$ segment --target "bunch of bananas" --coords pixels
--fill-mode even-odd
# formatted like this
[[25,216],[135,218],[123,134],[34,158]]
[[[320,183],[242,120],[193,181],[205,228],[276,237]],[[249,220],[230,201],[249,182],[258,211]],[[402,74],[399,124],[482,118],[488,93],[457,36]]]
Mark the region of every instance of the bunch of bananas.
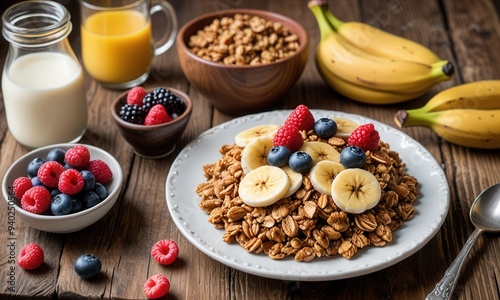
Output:
[[475,148],[490,149],[496,149],[500,148],[500,80],[484,80],[455,86],[445,90],[437,94],[426,103],[423,107],[415,109],[398,111],[395,116],[395,122],[399,128],[414,126],[424,126],[430,128],[443,139],[447,141],[458,145]]
[[321,39],[316,51],[316,62],[319,72],[325,81],[335,90],[347,97],[364,103],[375,104],[393,104],[416,98],[426,93],[439,82],[450,80],[454,72],[454,67],[449,61],[441,59],[429,49],[412,41],[383,31],[367,24],[356,22],[342,22],[337,19],[328,8],[327,2],[323,0],[312,0],[308,5],[317,20],[320,29]]

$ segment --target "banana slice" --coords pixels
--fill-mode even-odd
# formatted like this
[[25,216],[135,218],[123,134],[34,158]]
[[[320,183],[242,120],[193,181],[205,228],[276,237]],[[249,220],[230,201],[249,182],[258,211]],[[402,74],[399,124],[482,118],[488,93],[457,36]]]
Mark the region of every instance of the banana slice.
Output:
[[240,197],[245,204],[254,207],[258,207],[267,206],[272,204],[283,198],[289,189],[289,181],[287,173],[282,168],[267,165],[266,166],[262,166],[253,170],[244,176],[239,185],[238,192]]
[[331,118],[337,123],[337,131],[336,136],[346,138],[348,138],[352,131],[358,127],[359,127],[359,124],[349,119],[346,118],[336,117]]
[[248,145],[252,141],[257,138],[265,136],[270,136],[274,137],[275,134],[280,127],[280,125],[272,124],[265,124],[263,125],[258,125],[254,127],[244,130],[238,133],[235,137],[235,143],[237,146],[244,147]]
[[311,157],[313,161],[313,166],[317,163],[322,160],[329,160],[337,162],[340,162],[340,153],[332,146],[328,144],[323,142],[314,141],[310,141],[304,143],[299,150],[308,153]]
[[338,174],[333,181],[331,187],[331,195],[334,202],[339,208],[349,213],[358,214],[374,207],[379,202],[381,195],[381,188],[379,182],[373,174],[363,169],[346,169]]
[[268,153],[273,146],[273,137],[269,136],[262,136],[251,141],[242,151],[241,164],[243,170],[246,174],[255,169],[261,166],[268,165],[267,161],[267,157]]
[[341,172],[346,169],[340,163],[328,160],[320,161],[311,168],[310,174],[310,178],[312,186],[318,191],[324,194],[331,196],[332,184],[335,177]]
[[287,192],[283,197],[284,198],[290,197],[292,195],[302,186],[303,175],[300,173],[294,171],[288,166],[281,167],[286,173],[288,177],[289,181],[289,188]]

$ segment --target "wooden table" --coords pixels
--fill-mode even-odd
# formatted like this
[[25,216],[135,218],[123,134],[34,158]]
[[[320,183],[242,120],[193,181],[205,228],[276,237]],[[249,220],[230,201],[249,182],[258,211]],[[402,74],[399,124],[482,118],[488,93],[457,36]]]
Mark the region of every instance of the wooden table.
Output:
[[[162,273],[170,277],[172,287],[167,299],[422,299],[434,288],[473,230],[468,214],[471,203],[481,190],[500,181],[500,156],[498,152],[469,149],[446,143],[427,128],[412,128],[403,130],[425,146],[442,166],[447,176],[450,187],[451,206],[443,226],[433,239],[419,251],[403,261],[383,270],[357,278],[320,282],[291,282],[257,277],[228,267],[208,257],[187,241],[174,225],[165,203],[165,179],[176,154],[190,141],[209,128],[233,118],[214,109],[183,75],[174,48],[155,59],[153,71],[144,87],[169,86],[188,92],[195,102],[192,118],[173,155],[159,160],[144,159],[135,155],[131,148],[117,132],[109,113],[109,103],[120,91],[104,89],[87,76],[86,81],[90,116],[88,130],[82,141],[106,149],[118,159],[124,172],[125,186],[120,199],[111,212],[96,224],[76,233],[61,235],[41,232],[28,227],[20,220],[15,223],[16,251],[27,242],[37,242],[44,248],[46,255],[45,264],[39,270],[27,272],[17,268],[14,275],[15,292],[9,291],[8,237],[6,203],[2,200],[0,206],[0,242],[3,246],[0,252],[0,299],[81,299],[94,298],[117,299],[144,299],[142,287],[146,279],[153,274]],[[393,116],[398,109],[418,107],[438,91],[457,84],[484,79],[500,79],[500,39],[499,2],[490,0],[466,1],[445,0],[441,1],[352,1],[344,0],[328,1],[335,13],[343,20],[361,20],[424,44],[454,63],[457,71],[453,80],[438,85],[426,96],[403,104],[384,106],[369,106],[345,99],[331,90],[319,76],[314,63],[314,50],[319,40],[318,27],[304,0],[258,1],[225,0],[203,1],[172,0],[180,25],[203,13],[233,7],[260,8],[279,12],[301,21],[310,35],[311,49],[307,65],[299,82],[273,109],[291,109],[302,103],[312,108],[334,110],[363,115],[393,126]],[[500,299],[500,239],[495,234],[485,234],[475,245],[463,270],[455,294],[457,299]],[[1,179],[12,162],[28,151],[13,139],[8,130],[2,101],[0,107]],[[181,253],[178,261],[167,268],[153,262],[149,254],[152,244],[165,237],[177,240]],[[73,270],[73,261],[84,252],[95,253],[103,262],[102,276],[92,282],[79,279]],[[69,38],[74,50],[80,56],[79,29],[75,26]],[[77,1],[62,1],[71,12],[74,24],[79,22]],[[0,44],[0,64],[5,61],[7,45],[3,38]],[[12,1],[2,1],[3,11]]]

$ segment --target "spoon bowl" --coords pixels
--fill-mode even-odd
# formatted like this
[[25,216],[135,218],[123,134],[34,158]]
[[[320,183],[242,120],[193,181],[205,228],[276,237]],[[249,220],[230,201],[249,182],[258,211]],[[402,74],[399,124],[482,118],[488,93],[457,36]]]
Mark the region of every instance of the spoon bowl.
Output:
[[445,299],[449,299],[453,294],[459,275],[461,269],[467,255],[470,251],[473,245],[482,232],[500,232],[500,183],[498,183],[489,187],[481,192],[477,197],[473,203],[470,210],[470,218],[475,227],[475,229],[468,239],[464,246],[450,266],[446,271],[444,276],[431,293],[426,298],[426,300]]

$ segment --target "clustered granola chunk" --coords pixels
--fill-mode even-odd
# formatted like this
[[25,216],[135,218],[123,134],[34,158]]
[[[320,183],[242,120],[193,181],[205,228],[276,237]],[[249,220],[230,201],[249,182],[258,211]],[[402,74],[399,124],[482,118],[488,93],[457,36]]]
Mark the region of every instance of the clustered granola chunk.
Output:
[[[236,242],[247,251],[255,253],[266,253],[271,259],[281,259],[292,255],[296,261],[310,261],[318,257],[340,255],[349,260],[360,249],[367,246],[381,247],[392,241],[392,232],[401,226],[403,222],[412,218],[414,213],[414,202],[418,196],[417,179],[406,172],[406,166],[397,152],[391,150],[388,144],[381,141],[377,150],[367,153],[367,160],[363,167],[375,175],[381,185],[382,193],[381,199],[375,207],[360,214],[349,214],[336,207],[332,198],[315,190],[312,186],[308,174],[304,174],[302,186],[295,194],[266,207],[252,207],[244,204],[238,195],[238,185],[244,174],[241,165],[242,148],[235,145],[223,145],[220,149],[221,157],[217,162],[204,165],[203,170],[206,181],[198,185],[196,192],[201,198],[199,207],[209,214],[208,221],[217,228],[224,229],[223,240],[228,243]],[[340,152],[345,146],[345,141],[337,137],[326,140],[320,139],[312,132],[302,133],[305,141],[316,140],[326,142],[333,146]]]
[[248,65],[267,64],[282,59],[291,55],[299,48],[299,41],[298,36],[292,33],[279,22],[268,21],[260,17],[243,14],[237,14],[233,17],[224,17],[220,19],[214,19],[211,24],[206,26],[190,37],[188,42],[188,46],[191,52],[204,59],[211,61],[229,65]]

